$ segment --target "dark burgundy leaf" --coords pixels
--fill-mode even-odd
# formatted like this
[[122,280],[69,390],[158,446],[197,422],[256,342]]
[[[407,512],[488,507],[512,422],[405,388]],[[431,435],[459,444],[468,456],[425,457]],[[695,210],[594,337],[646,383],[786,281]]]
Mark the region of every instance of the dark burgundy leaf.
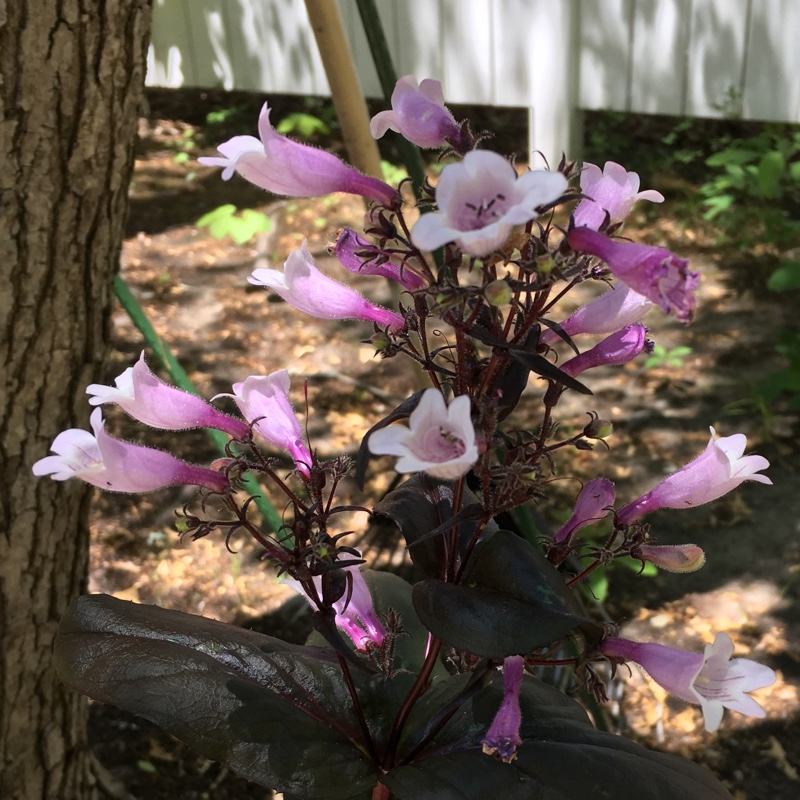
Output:
[[329,797],[338,800],[361,800],[375,781],[374,766],[365,755],[362,737],[335,654],[327,649],[295,646],[257,633],[188,614],[122,601],[102,594],[77,598],[63,619],[55,648],[55,666],[62,680],[84,694],[148,718],[210,759],[224,763],[249,780],[303,797]]
[[[581,707],[557,689],[526,675],[520,696],[522,719],[520,733],[523,741],[512,764],[503,763],[483,753],[480,745],[502,700],[502,682],[499,678],[471,698],[410,764],[398,767],[382,779],[396,800],[419,800],[424,797],[439,800],[483,800],[488,797],[509,800],[705,800],[731,800],[730,794],[706,769],[676,756],[650,751],[619,736],[595,730]],[[438,708],[463,689],[466,676],[457,676],[430,689],[430,702]],[[406,741],[412,746],[423,738],[421,730],[431,709],[424,698],[409,719]]]
[[[387,517],[397,524],[405,540],[413,563],[426,575],[437,576],[441,573],[444,553],[441,531],[453,523],[452,505],[453,501],[453,484],[419,473],[385,496],[374,508],[375,514]],[[456,519],[459,529],[459,544],[462,554],[475,532],[480,504],[476,495],[465,486],[462,500],[465,507],[464,516]],[[497,525],[490,520],[481,535],[481,540],[486,539],[498,530]]]

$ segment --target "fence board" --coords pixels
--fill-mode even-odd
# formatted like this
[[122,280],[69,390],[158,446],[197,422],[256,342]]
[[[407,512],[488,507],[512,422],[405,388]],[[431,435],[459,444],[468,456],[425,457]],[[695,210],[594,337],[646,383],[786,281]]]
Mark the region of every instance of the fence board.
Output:
[[750,28],[743,108],[745,118],[800,122],[800,3],[795,0],[757,0],[754,6]]
[[685,111],[686,62],[691,11],[691,0],[639,0],[634,5],[630,70],[631,77],[628,110],[643,113],[656,113],[678,115]]
[[[800,122],[800,0],[558,0],[376,0],[398,73],[441,79],[449,102],[528,107],[533,146],[556,156],[556,143],[575,139],[577,108],[711,116],[742,114],[746,118]],[[224,87],[271,93],[325,95],[329,89],[302,0],[156,0],[147,79],[148,85]],[[364,93],[379,98],[381,92],[354,0],[338,0]]]
[[684,113],[695,116],[714,117],[741,115],[747,28],[751,0],[704,0],[694,3],[687,66],[687,95]]
[[633,6],[633,0],[581,0],[578,18],[579,36],[579,103],[581,108],[592,110],[627,110],[629,102],[630,47]]

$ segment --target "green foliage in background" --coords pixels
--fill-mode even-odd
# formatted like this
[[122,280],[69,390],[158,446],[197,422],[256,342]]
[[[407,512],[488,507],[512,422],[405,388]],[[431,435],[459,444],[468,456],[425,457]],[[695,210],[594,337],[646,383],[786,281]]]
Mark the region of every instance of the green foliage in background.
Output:
[[645,361],[643,367],[647,370],[663,367],[681,368],[684,364],[684,359],[692,353],[692,348],[687,346],[680,346],[667,350],[664,346],[655,344],[651,353]]
[[740,139],[725,139],[719,142],[720,148],[704,161],[710,169],[710,177],[698,188],[703,200],[704,218],[715,223],[726,239],[737,245],[749,247],[765,243],[787,248],[797,243],[800,227],[797,213],[800,208],[800,131],[782,125],[768,127],[756,136]]
[[229,237],[238,245],[246,244],[258,234],[268,232],[272,226],[272,221],[265,213],[250,209],[244,209],[240,211],[232,204],[225,204],[202,216],[196,223],[197,227],[208,228],[210,235],[217,239]]

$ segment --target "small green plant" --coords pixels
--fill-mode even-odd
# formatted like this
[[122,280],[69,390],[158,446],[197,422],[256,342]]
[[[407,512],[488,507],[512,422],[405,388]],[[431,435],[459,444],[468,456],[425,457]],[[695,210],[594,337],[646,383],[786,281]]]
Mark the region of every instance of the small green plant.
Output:
[[326,136],[330,134],[331,130],[328,124],[321,119],[311,114],[303,112],[294,112],[284,117],[276,127],[277,132],[284,135],[293,135],[303,139],[313,139],[318,136]]
[[762,400],[771,407],[781,395],[788,395],[788,409],[793,412],[800,412],[800,332],[786,330],[781,333],[779,341],[775,349],[787,362],[786,366],[769,374],[757,387],[756,391]]
[[237,210],[236,206],[232,204],[225,204],[202,216],[196,223],[197,227],[207,228],[211,236],[217,239],[221,239],[229,236],[238,246],[250,241],[256,234],[268,232],[272,226],[272,220],[265,213],[250,209]]
[[687,346],[680,346],[667,350],[664,346],[656,344],[653,348],[652,352],[643,364],[645,370],[649,370],[662,367],[666,367],[679,368],[683,367],[685,358],[692,353],[692,348]]
[[705,210],[703,217],[708,221],[713,221],[723,235],[735,245],[748,247],[765,242],[782,247],[791,246],[800,232],[800,223],[795,212],[800,205],[800,132],[782,125],[767,128],[756,136],[722,143],[723,147],[705,160],[706,165],[713,170],[712,176],[698,188]]
[[408,177],[408,172],[404,167],[395,165],[383,159],[381,162],[383,177],[386,182],[392,184],[398,184],[403,180]]

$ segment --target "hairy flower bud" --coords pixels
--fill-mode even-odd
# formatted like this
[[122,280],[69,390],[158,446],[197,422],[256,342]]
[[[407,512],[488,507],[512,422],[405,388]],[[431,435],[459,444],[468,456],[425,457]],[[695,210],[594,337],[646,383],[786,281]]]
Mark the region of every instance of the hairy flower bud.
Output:
[[614,427],[612,422],[602,419],[598,417],[590,421],[585,427],[583,431],[583,435],[591,439],[606,439],[613,433]]
[[513,293],[507,281],[501,279],[497,279],[488,284],[484,290],[484,294],[487,300],[492,306],[499,307],[506,305],[512,300]]
[[694,544],[674,545],[649,545],[645,544],[638,547],[635,552],[634,557],[653,564],[658,568],[677,573],[689,573],[699,570],[704,564],[706,559],[703,549]]

